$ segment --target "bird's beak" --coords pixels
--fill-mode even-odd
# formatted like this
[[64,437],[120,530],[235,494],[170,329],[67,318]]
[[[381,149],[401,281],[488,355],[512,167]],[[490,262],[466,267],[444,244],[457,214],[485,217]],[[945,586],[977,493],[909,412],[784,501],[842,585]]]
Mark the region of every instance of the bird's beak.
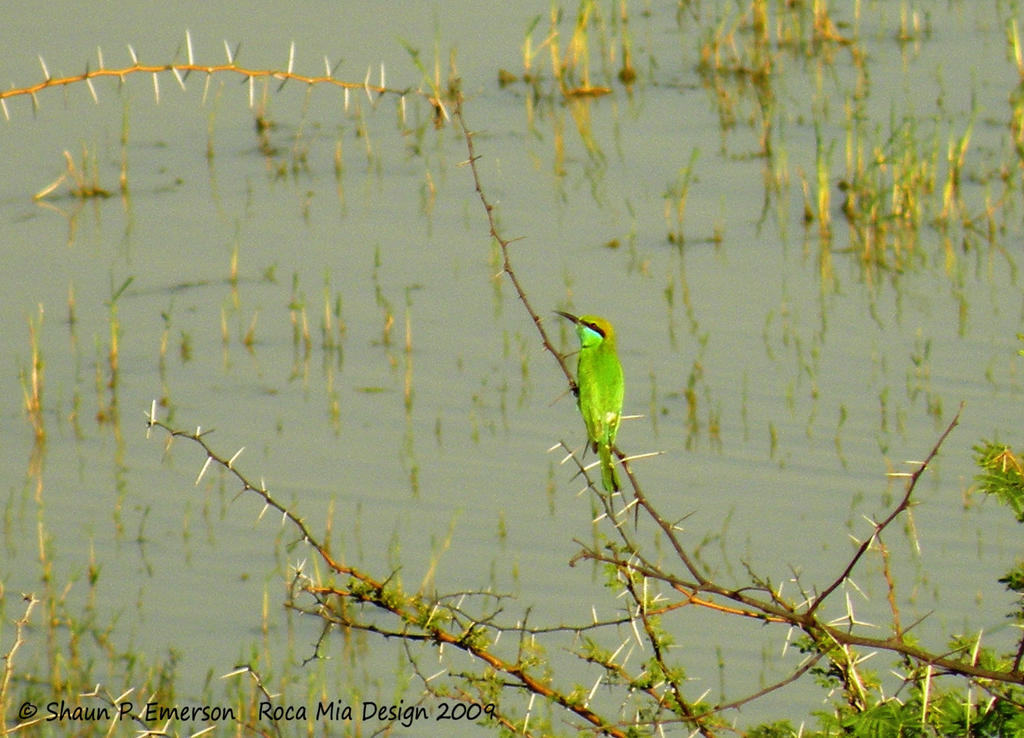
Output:
[[576,316],[566,312],[556,310],[555,313],[560,316],[577,324],[580,324],[580,319]]

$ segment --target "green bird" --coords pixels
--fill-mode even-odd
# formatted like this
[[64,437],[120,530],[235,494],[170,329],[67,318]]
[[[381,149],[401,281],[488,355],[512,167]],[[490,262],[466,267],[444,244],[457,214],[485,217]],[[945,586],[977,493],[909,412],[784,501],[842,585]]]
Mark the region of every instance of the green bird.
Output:
[[577,316],[557,310],[557,314],[575,323],[580,346],[577,370],[577,403],[584,420],[591,448],[599,455],[603,487],[608,492],[619,491],[620,485],[612,460],[612,450],[620,422],[624,391],[624,382],[622,368],[616,352],[614,328],[606,319],[591,315]]

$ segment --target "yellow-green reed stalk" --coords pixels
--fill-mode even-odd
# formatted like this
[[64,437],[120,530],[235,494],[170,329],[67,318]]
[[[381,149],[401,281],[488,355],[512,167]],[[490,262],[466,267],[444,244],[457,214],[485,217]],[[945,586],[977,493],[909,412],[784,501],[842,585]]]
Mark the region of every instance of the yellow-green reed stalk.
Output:
[[69,282],[67,305],[68,325],[73,329],[77,322],[76,303],[73,282]]
[[[77,362],[79,344],[76,327],[77,321],[76,301],[73,281],[71,281],[68,288],[67,309],[67,321],[72,352],[76,357]],[[71,407],[68,417],[77,439],[84,438],[80,424],[81,400],[80,389],[76,373],[76,381],[72,392]]]
[[892,197],[891,212],[894,228],[898,229],[893,240],[893,247],[900,262],[904,262],[918,246],[920,231],[924,217],[924,196],[933,192],[935,185],[935,164],[938,157],[936,145],[928,151],[917,137],[917,128],[911,121],[900,128],[899,136],[893,135],[894,146],[899,143],[900,148],[892,153]]
[[99,183],[99,164],[95,152],[91,151],[83,144],[82,161],[81,169],[76,167],[73,159],[68,151],[64,151],[67,167],[67,174],[75,184],[71,191],[72,195],[80,199],[101,198],[111,197],[110,191],[102,187]]
[[299,276],[296,272],[293,276],[292,293],[289,305],[289,317],[292,327],[294,351],[298,352],[301,343],[304,357],[308,358],[310,354],[312,345],[309,329],[305,301],[305,296],[299,289]]
[[26,376],[23,370],[22,375],[22,383],[24,404],[30,423],[32,425],[37,445],[45,441],[46,435],[42,411],[42,399],[44,384],[44,364],[39,346],[39,331],[42,327],[44,312],[41,304],[38,309],[38,314],[36,318],[28,317],[30,348],[30,368]]
[[[578,45],[583,44],[583,54],[586,46],[585,27],[581,37],[576,39],[576,34],[580,32],[579,25],[579,14],[577,18],[577,26],[573,36],[570,40],[569,49],[564,56],[559,43],[559,34],[558,27],[562,13],[562,9],[557,2],[553,1],[550,11],[551,30],[548,41],[552,75],[557,82],[561,91],[566,95],[575,85],[575,66],[579,59],[580,49]],[[584,14],[583,7],[579,13]]]
[[963,134],[959,139],[951,140],[947,149],[947,176],[943,191],[943,207],[939,217],[940,222],[945,223],[952,217],[954,213],[961,210],[960,180],[966,156],[973,130],[974,115]]
[[382,263],[379,245],[375,250],[372,277],[374,285],[376,305],[383,311],[383,325],[381,339],[381,344],[385,346],[391,346],[391,329],[394,324],[394,311],[391,303],[384,294],[380,281],[380,268]]
[[118,316],[118,300],[134,280],[134,277],[128,277],[121,284],[111,297],[108,303],[109,318],[111,335],[108,356],[110,375],[108,386],[112,391],[116,390],[119,370],[119,348],[120,326]]
[[193,343],[191,334],[185,331],[181,331],[179,337],[178,351],[181,362],[186,363],[192,360],[193,356]]
[[[135,277],[127,277],[116,290],[112,290],[111,298],[106,302],[108,310],[108,318],[110,330],[109,346],[107,348],[107,362],[108,376],[105,384],[102,377],[102,371],[98,360],[96,367],[96,386],[98,397],[103,398],[105,388],[109,393],[109,403],[101,400],[97,415],[98,422],[117,421],[120,352],[119,348],[120,334],[120,325],[118,315],[118,302]],[[119,434],[119,427],[115,425],[115,432]]]
[[755,38],[763,41],[767,40],[768,16],[767,0],[753,0],[750,7],[750,24]]
[[1020,80],[1024,80],[1024,55],[1022,52],[1019,34],[1018,23],[1016,18],[1012,18],[1007,25],[1007,34],[1011,55],[1014,60]]
[[826,149],[824,138],[819,122],[815,122],[816,155],[816,203],[817,217],[819,224],[819,233],[822,241],[827,244],[831,239],[831,214],[829,160],[831,152],[831,145]]
[[258,320],[258,310],[255,310],[252,317],[249,327],[243,337],[242,343],[250,353],[250,354],[254,352],[255,339],[255,332]]
[[110,313],[110,345],[108,355],[110,373],[109,386],[112,390],[116,387],[119,370],[119,343],[120,329],[116,306],[112,306]]
[[230,343],[230,335],[228,325],[227,312],[226,308],[222,305],[220,315],[220,324],[222,343],[222,348],[226,354],[226,352]]
[[859,113],[848,95],[844,102],[845,156],[845,178],[840,185],[844,193],[843,212],[849,220],[852,220],[857,209],[857,190],[854,184],[862,179],[864,174],[863,138],[860,134],[861,125],[858,121]]
[[339,186],[339,201],[343,204],[344,200],[343,195],[343,191],[340,186],[344,176],[344,156],[342,136],[340,134],[335,144],[333,155],[333,166],[335,179]]
[[356,130],[357,136],[362,139],[364,146],[367,162],[367,171],[372,171],[381,174],[383,167],[381,157],[375,153],[374,146],[370,135],[368,123],[362,105],[356,105],[356,115],[357,119]]
[[169,341],[171,322],[171,307],[168,310],[162,313],[164,323],[160,338],[158,353],[158,371],[162,384],[166,385],[166,361]]
[[412,335],[410,306],[407,305],[405,313],[405,340],[404,344],[405,366],[403,398],[406,412],[411,413],[413,402],[413,368]]
[[571,37],[567,51],[569,57],[567,75],[575,81],[577,77],[576,70],[579,70],[578,82],[577,87],[590,88],[589,47],[589,26],[594,7],[592,0],[582,0],[578,9],[573,33]]
[[239,269],[239,250],[240,248],[237,236],[232,248],[229,266],[229,283],[231,286],[236,306],[238,301],[237,292]]
[[403,396],[405,420],[405,430],[403,442],[403,455],[408,465],[408,469],[410,488],[414,497],[418,497],[420,491],[419,476],[419,464],[415,455],[413,409],[414,394],[413,385],[413,357],[412,346],[411,301],[408,287],[406,293],[406,304],[404,317],[405,331],[403,356],[404,370]]
[[122,126],[120,140],[121,152],[121,162],[119,178],[119,183],[120,191],[123,197],[128,196],[128,143],[130,127],[129,104],[130,97],[124,96],[125,101],[122,116]]
[[[667,241],[681,246],[685,240],[683,226],[690,185],[693,181],[695,173],[694,168],[699,155],[699,150],[694,146],[687,164],[678,171],[676,181],[665,194],[664,215],[669,227]],[[674,217],[674,230],[673,227],[673,215]]]
[[[209,115],[207,119],[207,133],[206,156],[208,165],[213,163],[215,156],[215,143],[216,118],[218,107],[216,101],[211,106]],[[215,98],[219,99],[222,86],[218,88],[218,92]]]
[[827,0],[814,0],[813,5],[813,24],[815,39],[819,41],[835,41],[844,42],[848,40],[840,34],[836,25],[832,19],[829,13]]
[[323,305],[321,329],[321,348],[326,351],[332,351],[336,346],[334,331],[334,317],[331,306],[330,287],[330,279],[329,274],[325,274],[323,290]]
[[559,36],[558,25],[561,14],[561,9],[557,2],[553,1],[550,10],[549,14],[551,29],[547,42],[550,57],[551,69],[553,77],[556,80],[564,87],[563,75],[565,70],[565,63],[562,59],[559,44]]
[[620,5],[619,21],[621,30],[622,38],[621,44],[622,52],[622,63],[618,75],[618,79],[628,87],[636,80],[637,74],[632,62],[632,39],[628,32],[629,22],[627,0],[621,0]]
[[902,2],[900,9],[900,29],[898,33],[898,40],[905,43],[917,40],[921,38],[921,19],[918,11],[909,9],[906,2]]

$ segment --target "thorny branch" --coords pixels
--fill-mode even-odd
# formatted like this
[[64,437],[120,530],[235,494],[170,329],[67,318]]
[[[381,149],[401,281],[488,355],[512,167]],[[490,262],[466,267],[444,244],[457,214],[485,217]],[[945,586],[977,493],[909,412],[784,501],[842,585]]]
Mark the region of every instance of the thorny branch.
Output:
[[[641,595],[632,585],[634,574],[666,583],[685,597],[681,604],[695,604],[770,622],[787,623],[809,634],[820,649],[814,661],[827,652],[832,644],[887,650],[954,674],[1018,684],[1024,683],[1024,675],[1015,668],[1009,671],[990,670],[975,663],[929,652],[907,642],[899,629],[889,638],[868,638],[830,625],[816,617],[818,610],[851,575],[871,546],[891,523],[909,509],[914,489],[946,439],[959,422],[962,405],[935,443],[928,455],[908,477],[902,500],[880,521],[875,523],[872,533],[860,545],[840,574],[817,595],[800,606],[783,600],[778,594],[762,585],[739,589],[725,588],[711,581],[698,566],[680,539],[677,525],[662,516],[644,493],[624,454],[615,449],[634,490],[634,504],[643,509],[656,524],[691,578],[683,579],[646,560],[639,545],[616,515],[611,503],[612,496],[603,494],[592,484],[582,463],[572,455],[577,467],[599,499],[627,556],[622,558],[612,545],[602,552],[591,546],[584,546],[574,560],[584,558],[609,564],[626,573],[623,578],[637,612],[643,614],[648,606],[646,595]],[[532,307],[512,265],[508,240],[502,237],[496,225],[493,206],[487,198],[479,175],[472,133],[465,120],[460,99],[454,105],[453,116],[465,138],[475,189],[485,211],[491,234],[502,250],[503,268],[539,333],[544,347],[554,356],[571,387],[576,386],[563,358],[551,343],[538,314]],[[793,681],[810,667],[809,661],[772,688],[778,688]],[[763,695],[763,690],[748,698],[715,708],[735,707]],[[719,600],[735,602],[739,608],[727,608]],[[682,711],[688,718],[686,703],[680,700]],[[752,592],[768,593],[768,598],[755,596]],[[693,720],[699,729],[703,727],[699,720]],[[656,643],[649,632],[649,642]]]
[[[205,439],[211,430],[184,431],[172,427],[155,417],[155,405],[147,415],[147,429],[159,428],[167,433],[167,447],[176,439],[186,439],[200,446],[206,457],[196,483],[200,482],[211,464],[215,464],[233,476],[241,486],[241,494],[248,492],[255,494],[264,501],[264,510],[273,509],[281,513],[282,520],[297,529],[301,537],[333,572],[349,577],[348,587],[324,586],[297,572],[292,581],[293,595],[308,594],[315,600],[313,606],[302,606],[291,600],[287,605],[298,611],[313,615],[335,625],[401,639],[405,642],[420,640],[461,650],[515,681],[522,689],[552,701],[587,722],[602,734],[624,738],[627,733],[571,697],[571,693],[554,688],[547,677],[538,675],[519,660],[511,661],[498,655],[484,635],[485,630],[516,631],[515,627],[498,625],[465,614],[440,598],[406,594],[388,580],[379,580],[359,569],[341,564],[332,558],[326,545],[310,531],[303,519],[277,501],[263,483],[254,483],[233,464],[240,452],[229,458],[216,452]],[[359,618],[359,613],[341,604],[349,600],[387,611],[396,617],[399,623],[393,630]],[[588,628],[618,625],[621,621],[615,620],[567,629],[582,632]]]
[[[851,648],[858,647],[891,652],[944,673],[995,683],[1024,684],[1024,675],[1015,667],[1004,672],[952,654],[935,653],[908,642],[898,626],[889,638],[866,637],[854,631],[853,618],[843,629],[822,620],[820,612],[894,520],[909,509],[916,485],[958,422],[959,410],[926,457],[907,478],[903,497],[862,542],[840,573],[819,592],[798,603],[783,598],[780,592],[750,571],[752,585],[732,589],[715,582],[699,565],[683,540],[681,526],[660,514],[629,467],[627,455],[617,452],[633,488],[634,501],[616,511],[614,496],[600,493],[586,477],[611,525],[614,539],[605,539],[601,545],[580,543],[581,549],[573,561],[590,560],[611,566],[630,602],[623,616],[578,626],[532,627],[499,623],[500,603],[481,608],[482,614],[472,614],[460,604],[464,598],[496,597],[483,592],[466,592],[462,597],[407,594],[389,577],[383,580],[334,560],[326,543],[313,535],[304,520],[275,499],[264,485],[251,482],[234,464],[238,454],[226,459],[214,450],[199,427],[193,433],[176,429],[155,418],[155,406],[148,416],[148,426],[168,433],[168,444],[181,437],[199,445],[207,457],[197,483],[212,463],[233,475],[244,491],[258,495],[266,510],[276,510],[333,573],[348,577],[345,585],[326,585],[309,577],[299,568],[293,580],[289,607],[321,618],[326,626],[316,649],[331,626],[362,630],[387,638],[401,638],[411,662],[410,643],[432,643],[440,652],[447,646],[467,654],[510,681],[500,684],[546,699],[605,735],[623,736],[641,723],[606,718],[571,691],[560,690],[546,673],[529,665],[521,649],[513,658],[500,655],[495,646],[501,633],[518,633],[521,640],[564,629],[578,636],[591,629],[631,627],[639,645],[653,650],[653,660],[664,679],[656,684],[645,683],[639,674],[631,674],[615,656],[599,657],[576,652],[581,659],[599,664],[631,693],[641,692],[654,703],[658,717],[649,719],[648,726],[682,722],[705,736],[715,735],[714,713],[739,707],[796,681],[826,658],[855,686],[860,682]],[[717,612],[798,629],[810,637],[814,649],[787,676],[743,698],[714,705],[692,702],[683,696],[683,680],[676,675],[656,619],[690,606],[712,609]],[[550,339],[513,267],[509,240],[502,237],[480,178],[473,135],[464,118],[461,97],[454,99],[453,116],[464,138],[475,189],[486,214],[490,234],[502,249],[502,268],[539,334],[544,348],[554,357],[571,388],[573,375]],[[673,573],[667,564],[649,558],[623,518],[632,505],[645,511],[682,566],[682,573]],[[396,623],[390,627],[364,615],[363,605],[392,614]],[[460,672],[448,676],[469,685],[484,677]],[[436,687],[417,669],[427,690],[436,693]],[[660,584],[678,597],[669,599],[653,585]],[[507,729],[515,726],[515,719],[506,715],[502,720]],[[570,452],[570,456],[585,476],[583,464]],[[310,604],[299,604],[302,596],[313,598]],[[460,699],[478,699],[462,691]]]
[[30,97],[34,110],[39,108],[38,94],[50,88],[65,87],[85,83],[94,101],[99,101],[93,81],[101,79],[115,79],[122,85],[127,77],[138,74],[152,75],[155,100],[160,101],[160,74],[171,73],[179,87],[184,90],[189,76],[193,74],[204,75],[207,87],[215,75],[236,75],[249,85],[250,105],[254,95],[253,85],[256,80],[279,81],[281,86],[292,82],[310,87],[328,85],[342,90],[347,110],[350,91],[363,91],[372,104],[383,95],[394,95],[403,101],[408,94],[420,95],[433,105],[438,115],[447,118],[443,103],[435,90],[428,93],[419,90],[394,88],[386,85],[382,67],[377,85],[370,82],[371,70],[367,70],[365,78],[362,82],[347,81],[334,76],[337,64],[333,69],[325,58],[324,75],[303,74],[294,71],[294,44],[290,51],[287,69],[250,68],[238,64],[238,45],[232,50],[225,41],[226,62],[221,64],[204,64],[196,62],[193,55],[190,34],[186,33],[187,61],[161,64],[147,64],[140,62],[133,48],[127,47],[133,64],[119,67],[106,67],[100,52],[98,69],[87,66],[82,73],[52,77],[45,62],[40,58],[45,79],[35,84],[0,91],[0,108],[6,120],[10,118],[7,100],[22,97]]

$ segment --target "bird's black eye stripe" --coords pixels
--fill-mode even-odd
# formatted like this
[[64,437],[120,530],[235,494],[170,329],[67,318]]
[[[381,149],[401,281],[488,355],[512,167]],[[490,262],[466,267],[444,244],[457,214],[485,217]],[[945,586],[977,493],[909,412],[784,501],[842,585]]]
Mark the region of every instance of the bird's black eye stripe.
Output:
[[585,322],[586,327],[593,331],[599,335],[603,338],[605,337],[605,332],[597,324],[590,322]]

